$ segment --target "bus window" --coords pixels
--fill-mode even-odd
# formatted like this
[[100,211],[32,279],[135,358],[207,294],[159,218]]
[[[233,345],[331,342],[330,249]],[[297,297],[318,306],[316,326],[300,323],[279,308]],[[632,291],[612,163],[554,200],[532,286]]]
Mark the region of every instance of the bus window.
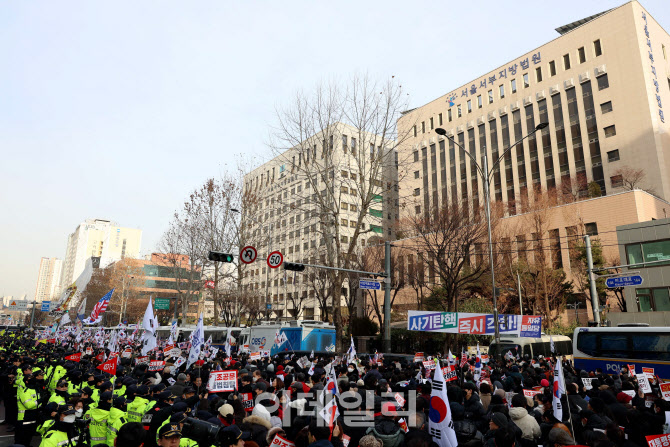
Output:
[[547,346],[547,344],[542,342],[538,342],[536,343],[532,343],[532,345],[533,355],[537,357],[537,356],[541,355],[543,356],[547,356],[547,353],[545,349]]
[[600,356],[614,358],[624,358],[628,357],[629,348],[628,343],[629,339],[629,335],[625,334],[610,334],[604,333],[600,335]]
[[632,343],[633,345],[631,355],[632,358],[654,360],[670,360],[670,336],[666,335],[646,334],[637,334],[632,337]]
[[556,342],[556,348],[558,352],[559,355],[572,355],[572,342],[570,341],[558,341],[560,342]]
[[523,346],[523,356],[528,355],[531,359],[533,355],[533,353],[531,352],[531,348],[529,344],[527,344]]
[[587,355],[592,356],[597,356],[597,333],[590,333],[582,332],[577,334],[577,349]]

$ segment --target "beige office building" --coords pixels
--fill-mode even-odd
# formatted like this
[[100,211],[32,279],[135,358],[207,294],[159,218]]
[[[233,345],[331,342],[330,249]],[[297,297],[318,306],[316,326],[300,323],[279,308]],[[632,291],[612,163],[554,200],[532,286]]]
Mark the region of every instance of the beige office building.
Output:
[[[512,146],[491,175],[491,200],[501,205],[493,207],[504,212],[499,227],[503,243],[517,256],[524,256],[535,235],[527,220],[528,205],[534,201],[534,191],[551,194],[557,204],[547,222],[546,243],[553,267],[563,268],[571,280],[570,245],[586,233],[602,240],[607,261],[618,261],[619,252],[615,237],[616,226],[667,217],[670,207],[670,127],[664,110],[670,106],[670,68],[667,57],[670,46],[670,36],[636,0],[621,6],[558,28],[557,38],[477,77],[425,105],[409,111],[399,121],[399,133],[409,131],[414,140],[401,149],[400,159],[410,157],[411,162],[400,170],[402,195],[400,209],[401,219],[424,215],[435,206],[456,203],[477,207],[484,203],[483,183],[472,160],[453,142],[452,138],[482,164],[484,150],[491,166]],[[405,299],[400,300],[405,308],[417,308],[409,290]],[[547,123],[548,127],[515,144],[534,130],[539,123]],[[410,240],[395,243],[397,247],[417,245]],[[437,128],[445,129],[447,138],[436,133]],[[411,247],[405,256],[417,258]]]
[[41,258],[35,295],[35,301],[40,302],[45,300],[49,301],[53,299],[57,299],[60,292],[60,284],[63,262],[61,259],[55,258],[46,258]]
[[448,139],[438,136],[434,129],[443,128],[479,161],[485,149],[490,162],[498,159],[505,149],[545,121],[550,125],[513,148],[493,174],[491,193],[493,200],[508,203],[508,215],[520,212],[515,203],[524,199],[532,188],[576,190],[580,196],[586,196],[588,183],[597,182],[603,195],[623,191],[627,180],[620,175],[620,168],[641,169],[646,177],[636,186],[654,190],[661,199],[670,200],[670,116],[664,116],[665,108],[670,106],[670,69],[667,58],[670,47],[670,36],[636,0],[611,10],[558,28],[559,37],[482,75],[423,106],[410,111],[399,120],[400,131],[411,129],[415,140],[405,150],[412,151],[413,159],[402,187],[419,193],[400,210],[405,213],[420,213],[433,203],[446,203],[454,199],[474,201],[483,197],[482,183],[469,159]]
[[71,285],[83,271],[87,259],[93,257],[100,257],[100,267],[105,267],[113,262],[126,258],[139,258],[142,230],[120,227],[117,223],[100,219],[88,219],[78,225],[74,232],[68,236],[68,239],[61,280],[61,290]]
[[[380,239],[393,237],[394,226],[398,218],[397,158],[395,143],[338,122],[283,152],[268,162],[254,169],[244,177],[244,192],[254,205],[245,209],[242,219],[248,235],[242,244],[255,246],[258,251],[258,260],[243,270],[243,285],[246,290],[255,291],[264,301],[266,286],[266,260],[269,253],[278,250],[283,254],[284,262],[325,264],[325,237],[338,238],[341,257],[347,252],[354,236],[357,242],[351,253],[359,256],[366,246]],[[308,282],[308,274],[318,270],[309,268],[303,273],[284,272],[283,268],[269,269],[269,293],[272,304],[272,317],[296,317],[295,306],[299,301],[301,306],[296,318],[305,319],[322,318],[316,296],[320,285]],[[318,194],[334,207],[327,213],[320,213]],[[345,283],[343,296],[349,293],[349,287]],[[367,210],[362,209],[364,203],[370,203]],[[303,300],[294,300],[294,296],[302,296]]]

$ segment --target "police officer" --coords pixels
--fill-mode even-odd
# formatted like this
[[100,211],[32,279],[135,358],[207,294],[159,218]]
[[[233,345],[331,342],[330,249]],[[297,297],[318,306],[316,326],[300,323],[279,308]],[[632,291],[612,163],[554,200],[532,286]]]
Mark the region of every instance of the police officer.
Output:
[[182,435],[179,424],[165,424],[161,429],[158,434],[158,439],[157,444],[161,447],[179,447]]
[[36,431],[40,404],[39,397],[44,385],[44,372],[40,370],[33,375],[24,376],[24,384],[17,393],[18,411],[17,425],[15,435],[15,444],[21,444],[25,446],[29,446]]
[[113,397],[111,392],[105,392],[101,394],[97,407],[89,409],[84,416],[84,418],[90,421],[89,425],[91,441],[92,445],[106,443],[107,439],[108,423]]
[[167,389],[157,395],[157,403],[145,413],[142,422],[145,427],[148,431],[149,436],[145,444],[146,447],[152,447],[156,445],[156,434],[162,422],[169,418],[172,412],[171,407],[174,402],[175,396]]
[[57,383],[55,391],[52,393],[48,403],[54,402],[60,405],[65,405],[69,399],[68,388],[68,382],[63,379]]
[[148,386],[142,385],[138,386],[134,394],[133,400],[127,404],[127,417],[129,422],[142,422],[143,417],[146,412],[149,401],[147,397],[149,390]]
[[107,446],[114,446],[114,442],[118,434],[119,429],[127,422],[126,405],[126,399],[122,396],[115,396],[113,399],[113,405],[110,410],[108,422],[107,441]]
[[57,411],[58,417],[50,430],[44,435],[40,444],[40,447],[59,447],[68,446],[73,447],[77,444],[78,436],[74,427],[74,422],[76,418],[74,407],[70,404],[63,406],[59,406]]

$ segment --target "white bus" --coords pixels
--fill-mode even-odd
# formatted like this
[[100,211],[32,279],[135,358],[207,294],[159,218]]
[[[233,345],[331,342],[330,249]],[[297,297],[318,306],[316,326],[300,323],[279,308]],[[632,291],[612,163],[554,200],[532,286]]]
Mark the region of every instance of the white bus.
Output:
[[567,357],[569,358],[573,353],[572,343],[569,337],[560,335],[550,335],[542,334],[541,338],[519,337],[512,337],[501,334],[500,344],[492,342],[489,348],[489,355],[494,357],[498,356],[503,357],[509,350],[515,358],[517,353],[521,359],[526,355],[533,357],[541,355],[545,357],[551,357],[550,349],[551,339],[553,339],[556,355]]
[[621,326],[619,327],[579,327],[575,329],[573,339],[574,364],[575,368],[590,371],[600,367],[605,374],[618,374],[622,366],[634,365],[637,373],[641,372],[643,367],[653,368],[656,375],[663,379],[670,379],[670,327],[637,327]]

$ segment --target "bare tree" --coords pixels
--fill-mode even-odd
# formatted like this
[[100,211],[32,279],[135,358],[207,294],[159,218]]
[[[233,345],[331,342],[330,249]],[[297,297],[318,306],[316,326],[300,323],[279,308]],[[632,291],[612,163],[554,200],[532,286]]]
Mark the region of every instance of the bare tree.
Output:
[[653,188],[645,187],[644,186],[646,178],[646,174],[643,169],[638,169],[628,166],[623,166],[614,171],[612,176],[613,182],[616,181],[620,182],[620,185],[624,190],[629,191],[637,189],[642,190],[650,194],[655,195],[655,191]]
[[[415,238],[413,244],[403,244],[404,249],[412,249],[416,252],[421,264],[428,266],[428,282],[440,286],[445,299],[440,303],[445,311],[458,312],[458,297],[461,292],[479,281],[489,270],[489,259],[487,250],[483,242],[487,240],[487,228],[485,216],[481,209],[471,209],[468,203],[455,201],[442,205],[436,204],[427,212],[407,218],[404,224],[407,233]],[[492,230],[496,232],[497,220],[494,216],[492,220]],[[420,281],[412,280],[416,287]]]
[[[321,242],[309,252],[302,252],[303,259],[322,253],[328,266],[349,269],[354,251],[368,235],[384,232],[383,213],[395,204],[397,189],[398,147],[406,142],[408,134],[398,135],[396,128],[397,119],[407,107],[406,97],[401,87],[393,80],[383,83],[372,82],[368,77],[355,77],[344,86],[332,84],[318,86],[312,94],[298,93],[290,105],[278,111],[278,122],[271,144],[277,157],[284,161],[290,176],[298,178],[304,186],[302,192],[292,191],[292,198],[275,203],[280,214],[273,221],[274,228],[283,228],[286,213],[307,213],[308,225],[313,226]],[[341,306],[338,300],[346,274],[338,271],[329,271],[310,276],[331,288],[331,293],[321,293],[321,303],[326,303],[329,295],[334,298],[332,311],[337,337],[337,348],[342,350],[342,329]],[[275,175],[260,174],[261,183],[272,184]],[[377,217],[369,215],[370,209],[386,203]],[[253,188],[265,187],[256,183]],[[327,311],[327,306],[322,306],[322,310]]]

